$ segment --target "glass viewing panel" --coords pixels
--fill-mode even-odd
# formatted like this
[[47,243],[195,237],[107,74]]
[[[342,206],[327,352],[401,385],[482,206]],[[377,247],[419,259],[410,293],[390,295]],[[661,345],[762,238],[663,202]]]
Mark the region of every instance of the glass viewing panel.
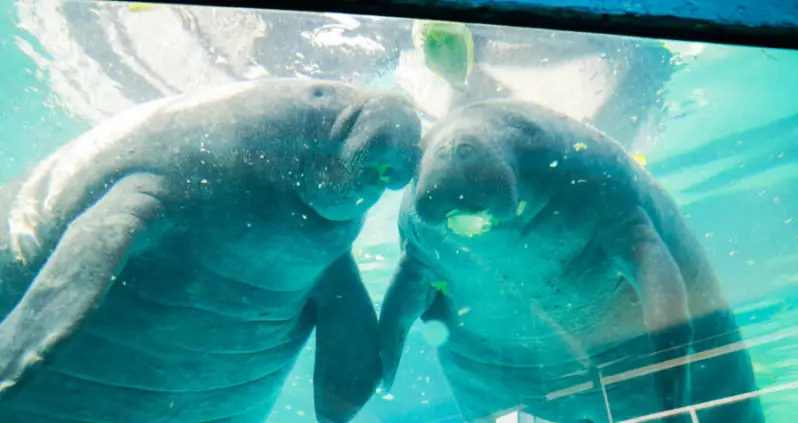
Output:
[[614,423],[790,423],[796,420],[798,277],[798,53],[790,51],[445,22],[261,10],[59,0],[4,2],[0,31],[0,305],[0,416],[2,423],[396,423],[493,422]]

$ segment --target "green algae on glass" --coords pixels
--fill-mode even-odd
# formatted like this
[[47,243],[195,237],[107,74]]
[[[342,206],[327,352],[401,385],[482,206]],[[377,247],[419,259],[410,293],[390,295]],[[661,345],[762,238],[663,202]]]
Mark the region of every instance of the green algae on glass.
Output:
[[425,58],[425,64],[430,70],[438,75],[454,88],[463,91],[467,86],[468,78],[473,68],[474,54],[473,40],[469,29],[461,23],[417,20],[413,24],[412,35],[414,45],[423,51]]

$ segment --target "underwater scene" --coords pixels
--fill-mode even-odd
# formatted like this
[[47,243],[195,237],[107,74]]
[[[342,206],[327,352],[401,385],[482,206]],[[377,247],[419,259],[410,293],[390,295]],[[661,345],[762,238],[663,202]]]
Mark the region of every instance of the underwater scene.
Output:
[[0,0],[0,235],[0,423],[644,423],[791,423],[798,419],[798,169],[798,51],[531,29],[339,14],[67,0]]

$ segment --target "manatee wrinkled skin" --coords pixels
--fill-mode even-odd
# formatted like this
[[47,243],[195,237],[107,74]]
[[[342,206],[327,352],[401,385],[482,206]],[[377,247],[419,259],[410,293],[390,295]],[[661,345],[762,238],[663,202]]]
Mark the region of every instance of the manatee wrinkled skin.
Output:
[[[488,418],[516,408],[558,423],[603,423],[618,421],[757,390],[752,364],[720,284],[700,244],[691,232],[674,201],[619,145],[598,131],[539,105],[500,99],[476,103],[451,113],[433,126],[422,140],[423,157],[417,173],[405,190],[399,220],[402,255],[380,310],[380,340],[385,388],[393,386],[407,333],[416,320],[444,322],[449,337],[437,350],[440,362],[465,421],[493,421]],[[764,423],[758,398],[697,411],[700,423]],[[487,230],[468,233],[459,232],[452,213],[483,217]],[[656,420],[669,423],[692,421],[684,413]],[[683,357],[692,351],[707,355],[686,366]]]
[[362,227],[365,214],[386,189],[400,189],[408,183],[419,159],[420,124],[413,108],[397,96],[338,83],[287,79],[258,79],[145,103],[111,118],[62,148],[0,190],[0,217],[9,224],[0,233],[0,398],[0,422],[9,423],[264,423],[295,360],[315,327],[317,344],[313,379],[316,414],[320,422],[348,422],[373,394],[381,376],[376,315],[351,254],[351,246]]

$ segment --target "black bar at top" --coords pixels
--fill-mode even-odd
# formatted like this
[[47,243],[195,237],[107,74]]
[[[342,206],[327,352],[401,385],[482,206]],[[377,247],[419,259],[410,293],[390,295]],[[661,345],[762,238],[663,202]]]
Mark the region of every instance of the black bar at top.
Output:
[[431,0],[339,0],[317,1],[289,0],[185,0],[160,1],[144,0],[152,3],[250,8],[294,11],[327,12],[393,17],[456,21],[471,23],[610,34],[676,40],[790,49],[798,50],[798,26],[752,26],[670,16],[634,14],[609,14],[586,10],[506,3],[477,4],[466,2],[442,2]]

